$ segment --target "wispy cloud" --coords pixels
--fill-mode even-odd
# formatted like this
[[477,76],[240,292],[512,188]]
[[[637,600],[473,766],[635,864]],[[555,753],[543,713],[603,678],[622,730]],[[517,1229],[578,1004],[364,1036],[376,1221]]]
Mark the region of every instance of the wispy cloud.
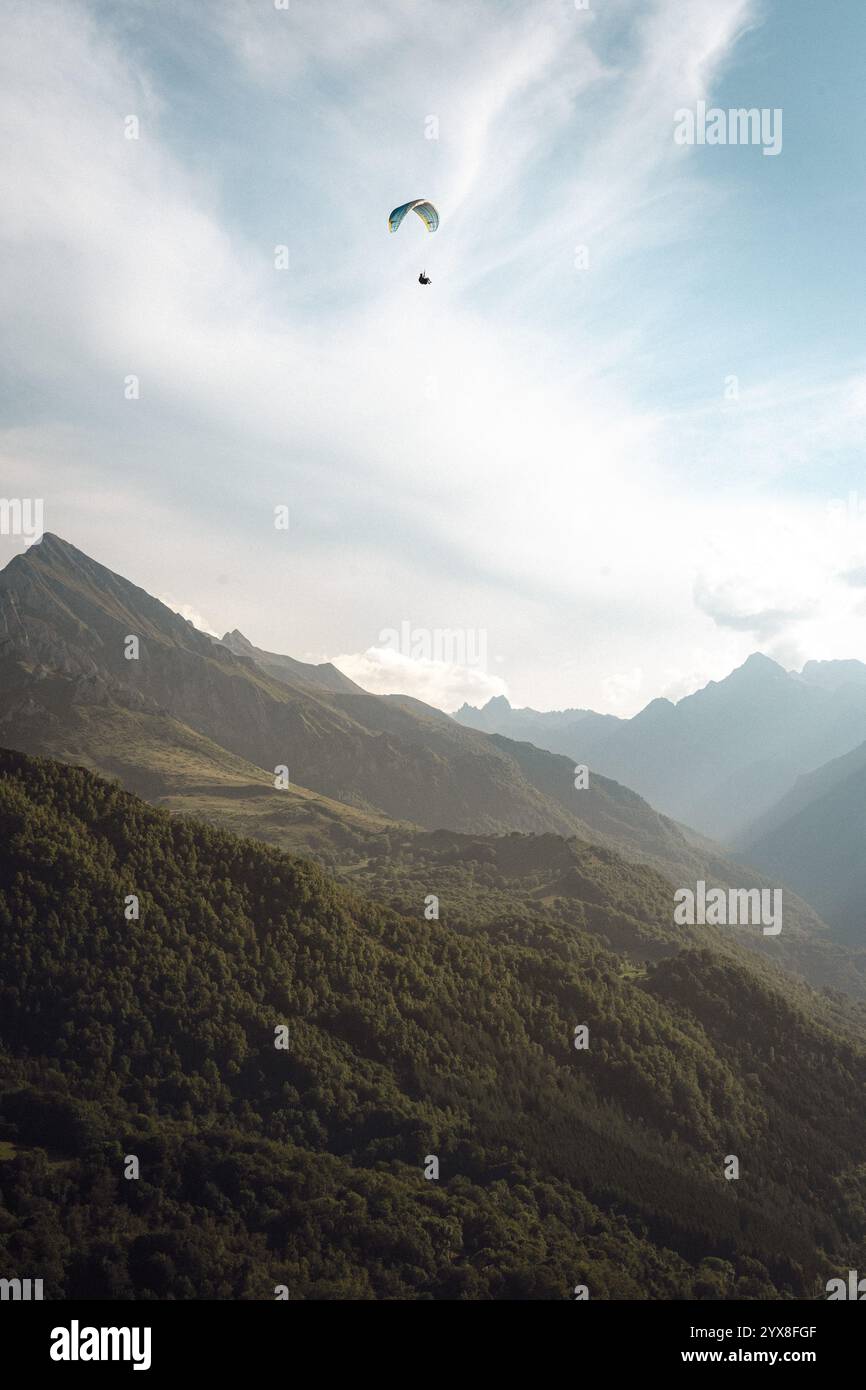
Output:
[[[749,0],[658,1],[579,12],[569,5],[381,3],[371,7],[295,0],[287,13],[252,4],[110,6],[11,2],[0,68],[3,181],[16,195],[4,212],[3,363],[10,384],[0,445],[10,493],[46,495],[47,525],[154,590],[178,593],[222,628],[239,627],[268,649],[341,651],[361,683],[390,682],[446,703],[465,676],[382,663],[375,634],[411,613],[420,623],[488,628],[503,659],[489,693],[509,688],[520,703],[618,705],[648,698],[700,649],[719,676],[757,635],[854,643],[857,595],[837,575],[866,559],[855,528],[827,540],[829,479],[855,447],[863,424],[862,363],[783,371],[700,357],[706,379],[680,392],[703,327],[700,297],[676,269],[731,194],[706,164],[672,142],[673,111],[712,91],[756,17]],[[422,193],[439,199],[443,225],[434,238],[410,226],[389,238],[384,217],[396,201]],[[798,592],[798,575],[809,575],[809,604],[760,595]],[[740,369],[738,402],[723,400],[724,376]],[[818,457],[828,480],[824,492],[803,478]],[[290,506],[290,532],[274,531],[273,506]],[[274,270],[274,246],[289,246],[289,271]],[[576,244],[588,245],[590,270],[575,269]],[[128,114],[140,120],[139,140],[123,138]],[[435,281],[427,293],[414,280],[423,263]],[[130,373],[139,379],[139,400],[123,394]],[[438,117],[438,140],[424,138],[428,116]]]

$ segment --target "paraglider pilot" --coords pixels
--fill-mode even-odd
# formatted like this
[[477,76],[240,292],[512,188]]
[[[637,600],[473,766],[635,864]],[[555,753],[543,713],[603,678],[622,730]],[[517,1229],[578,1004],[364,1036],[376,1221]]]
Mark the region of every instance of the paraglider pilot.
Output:
[[[428,233],[434,233],[439,225],[439,215],[434,205],[428,199],[414,199],[409,202],[393,210],[388,219],[389,230],[392,234],[397,231],[409,211],[414,211],[423,223]],[[423,285],[429,285],[431,281],[423,269],[418,278],[418,282]]]

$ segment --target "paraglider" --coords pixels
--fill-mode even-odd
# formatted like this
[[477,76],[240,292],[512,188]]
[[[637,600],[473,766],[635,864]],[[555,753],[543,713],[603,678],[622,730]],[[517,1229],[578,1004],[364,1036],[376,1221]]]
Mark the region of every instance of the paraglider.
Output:
[[435,207],[428,199],[415,199],[395,209],[389,214],[389,230],[392,234],[397,231],[408,212],[413,210],[421,219],[429,233],[435,232],[439,224],[439,216]]
[[[428,199],[415,199],[394,209],[388,217],[389,230],[392,234],[397,231],[409,211],[414,211],[422,221],[428,233],[435,232],[439,225],[439,215],[434,205]],[[422,270],[418,278],[419,284],[428,285],[433,282],[426,276],[426,271]]]

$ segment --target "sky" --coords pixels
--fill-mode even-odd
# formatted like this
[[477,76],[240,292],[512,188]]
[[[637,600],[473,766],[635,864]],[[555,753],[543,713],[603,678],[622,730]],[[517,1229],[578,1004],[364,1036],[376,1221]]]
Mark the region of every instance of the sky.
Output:
[[[761,650],[792,670],[809,659],[866,658],[866,284],[866,118],[860,57],[866,36],[863,0],[588,0],[277,0],[4,1],[0,57],[0,495],[42,500],[45,526],[216,634],[238,628],[257,646],[339,666],[371,691],[402,691],[449,710],[497,695],[538,708],[587,707],[628,716],[660,694],[676,700]],[[779,153],[756,144],[678,143],[678,114],[700,104],[781,112]],[[434,200],[442,222],[432,237],[412,214],[392,237],[389,210],[416,196]],[[0,534],[0,564],[25,548],[26,537]]]

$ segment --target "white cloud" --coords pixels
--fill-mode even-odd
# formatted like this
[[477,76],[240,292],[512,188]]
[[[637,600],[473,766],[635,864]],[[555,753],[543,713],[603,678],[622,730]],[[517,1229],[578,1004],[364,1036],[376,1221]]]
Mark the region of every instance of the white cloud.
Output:
[[[44,401],[44,416],[6,431],[0,446],[19,493],[46,496],[46,525],[156,592],[172,591],[269,650],[342,650],[361,685],[397,677],[406,691],[440,704],[487,698],[458,670],[391,669],[375,652],[375,633],[411,613],[422,623],[489,628],[504,662],[488,693],[513,690],[518,703],[617,706],[618,713],[700,668],[722,676],[778,614],[779,640],[797,640],[812,654],[864,655],[857,592],[835,576],[866,561],[855,526],[828,532],[825,497],[806,502],[795,485],[815,459],[828,464],[862,435],[864,376],[855,369],[746,380],[735,408],[721,402],[722,374],[700,403],[644,405],[633,377],[690,350],[657,330],[687,312],[676,285],[651,272],[661,247],[697,234],[722,197],[696,159],[672,143],[673,110],[708,93],[753,13],[746,0],[656,0],[628,19],[621,8],[584,17],[567,6],[358,6],[296,3],[286,15],[258,5],[178,6],[180,16],[220,36],[240,103],[240,129],[250,128],[280,167],[257,214],[232,206],[246,161],[210,109],[189,96],[184,143],[175,127],[179,94],[136,40],[151,11],[138,6],[133,25],[110,28],[81,4],[10,5],[0,79],[3,181],[16,190],[5,221],[2,350],[27,402]],[[383,231],[388,207],[420,190],[440,196],[444,223],[435,238]],[[289,237],[293,268],[282,277],[272,267],[273,244]],[[590,244],[593,268],[583,280],[571,265],[576,241]],[[275,503],[291,505],[292,533],[274,535]],[[123,140],[123,116],[140,114],[141,140]],[[123,376],[140,375],[141,400],[123,400]],[[427,295],[414,282],[422,255],[435,282]],[[438,112],[440,141],[424,141],[423,119]]]
[[333,658],[333,663],[345,674],[368,691],[378,694],[405,694],[446,711],[457,710],[464,702],[474,705],[484,704],[493,696],[508,693],[504,681],[479,668],[432,660],[414,659],[386,647],[372,647],[362,653],[341,655]]
[[606,697],[606,703],[610,712],[620,713],[625,707],[632,711],[644,690],[644,674],[641,668],[635,667],[632,671],[615,674],[604,679],[603,690]]
[[222,636],[194,607],[186,603],[178,603],[171,595],[157,594],[156,597],[169,608],[190,623],[201,632],[214,637]]

